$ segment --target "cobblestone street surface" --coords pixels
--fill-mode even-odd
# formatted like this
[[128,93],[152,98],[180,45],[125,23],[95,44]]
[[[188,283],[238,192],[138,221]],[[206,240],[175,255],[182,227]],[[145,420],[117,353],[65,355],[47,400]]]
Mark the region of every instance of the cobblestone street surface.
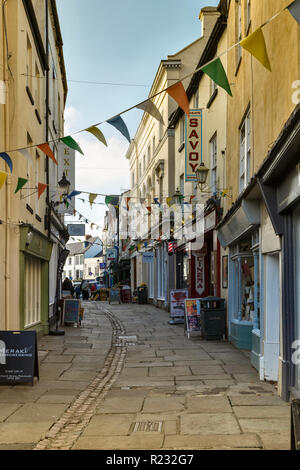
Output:
[[40,381],[33,385],[0,386],[0,449],[70,450],[75,449],[154,449],[289,449],[290,433],[290,406],[278,397],[274,385],[260,381],[246,354],[225,342],[208,342],[195,337],[188,340],[184,334],[183,325],[168,325],[169,313],[149,305],[125,304],[121,305],[90,301],[82,303],[85,309],[84,319],[81,328],[64,326],[65,336],[45,336],[39,342]]

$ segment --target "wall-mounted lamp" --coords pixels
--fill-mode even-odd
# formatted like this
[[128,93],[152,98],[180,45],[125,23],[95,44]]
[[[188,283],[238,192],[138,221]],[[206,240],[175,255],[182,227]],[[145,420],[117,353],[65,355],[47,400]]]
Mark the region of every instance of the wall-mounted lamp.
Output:
[[203,191],[203,190],[206,185],[207,178],[209,170],[208,167],[207,169],[202,161],[201,163],[195,172],[198,185],[199,186],[201,191]]

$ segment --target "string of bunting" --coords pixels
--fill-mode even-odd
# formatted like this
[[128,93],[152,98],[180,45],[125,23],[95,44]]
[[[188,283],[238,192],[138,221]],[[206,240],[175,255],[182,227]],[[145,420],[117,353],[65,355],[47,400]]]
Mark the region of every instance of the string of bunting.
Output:
[[[127,127],[121,115],[135,108],[142,110],[156,119],[160,122],[164,123],[163,119],[160,112],[152,100],[163,92],[167,92],[184,112],[189,116],[189,102],[182,82],[196,73],[201,71],[209,76],[215,83],[226,91],[232,97],[232,91],[225,70],[221,61],[221,56],[227,53],[234,48],[239,45],[257,59],[267,70],[272,71],[271,66],[267,51],[265,39],[262,28],[279,16],[283,11],[288,10],[300,26],[300,0],[294,0],[289,6],[281,10],[263,24],[256,30],[245,38],[233,45],[217,57],[190,73],[174,84],[158,92],[142,102],[137,104],[106,120],[98,123],[76,132],[72,135],[75,135],[86,131],[93,135],[102,143],[107,147],[107,142],[102,132],[98,126],[104,123],[108,123],[117,130],[131,143],[130,135]],[[84,153],[78,143],[70,135],[65,137],[60,138],[36,145],[32,145],[0,153],[0,158],[4,159],[12,174],[13,168],[13,164],[11,158],[8,153],[18,152],[24,156],[32,166],[33,161],[28,149],[36,147],[38,148],[57,165],[57,161],[49,144],[61,141],[66,145],[84,155]],[[3,175],[0,184],[4,177]]]

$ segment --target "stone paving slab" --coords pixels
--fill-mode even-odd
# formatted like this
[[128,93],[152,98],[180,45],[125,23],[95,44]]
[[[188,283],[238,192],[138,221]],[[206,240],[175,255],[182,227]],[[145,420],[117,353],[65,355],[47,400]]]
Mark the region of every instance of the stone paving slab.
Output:
[[[235,418],[233,414],[227,413],[192,413],[181,416],[180,434],[189,435],[196,435],[223,434],[240,434],[240,429]],[[246,429],[243,431],[247,432]]]
[[201,434],[196,436],[193,435],[189,436],[183,435],[177,436],[179,435],[173,436],[167,435],[165,439],[163,448],[166,449],[217,449],[221,450],[232,449],[242,449],[254,448],[257,450],[262,447],[257,436],[254,434],[234,434],[230,435],[224,434],[205,435]]
[[80,437],[73,447],[73,449],[90,450],[124,450],[122,449],[131,450],[159,450],[162,446],[164,438],[163,434],[153,436],[136,434],[131,436],[114,436],[113,438],[104,436],[98,437]]
[[232,408],[227,397],[223,396],[200,396],[196,397],[187,397],[187,412],[198,413],[232,413]]
[[39,421],[33,423],[27,422],[23,422],[20,426],[20,423],[14,423],[10,422],[0,423],[0,441],[2,445],[9,444],[31,444],[30,448],[37,442],[44,437],[49,428],[52,423]]

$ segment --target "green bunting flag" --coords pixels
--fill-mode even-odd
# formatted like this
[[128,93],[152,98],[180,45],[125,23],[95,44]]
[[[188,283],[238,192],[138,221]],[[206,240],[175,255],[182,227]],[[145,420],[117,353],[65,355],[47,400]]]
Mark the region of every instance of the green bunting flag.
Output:
[[105,199],[105,203],[107,206],[112,205],[115,207],[118,207],[119,201],[119,196],[106,196]]
[[221,87],[231,96],[232,96],[232,94],[230,86],[228,81],[227,76],[221,61],[220,58],[218,58],[209,64],[201,68],[201,70],[211,78],[217,85]]
[[67,136],[60,139],[65,145],[77,151],[83,155],[84,155],[83,151],[82,150],[78,144],[71,136]]
[[27,183],[28,179],[23,178],[19,177],[18,180],[17,186],[15,191],[15,195],[19,190],[21,190],[26,183]]

